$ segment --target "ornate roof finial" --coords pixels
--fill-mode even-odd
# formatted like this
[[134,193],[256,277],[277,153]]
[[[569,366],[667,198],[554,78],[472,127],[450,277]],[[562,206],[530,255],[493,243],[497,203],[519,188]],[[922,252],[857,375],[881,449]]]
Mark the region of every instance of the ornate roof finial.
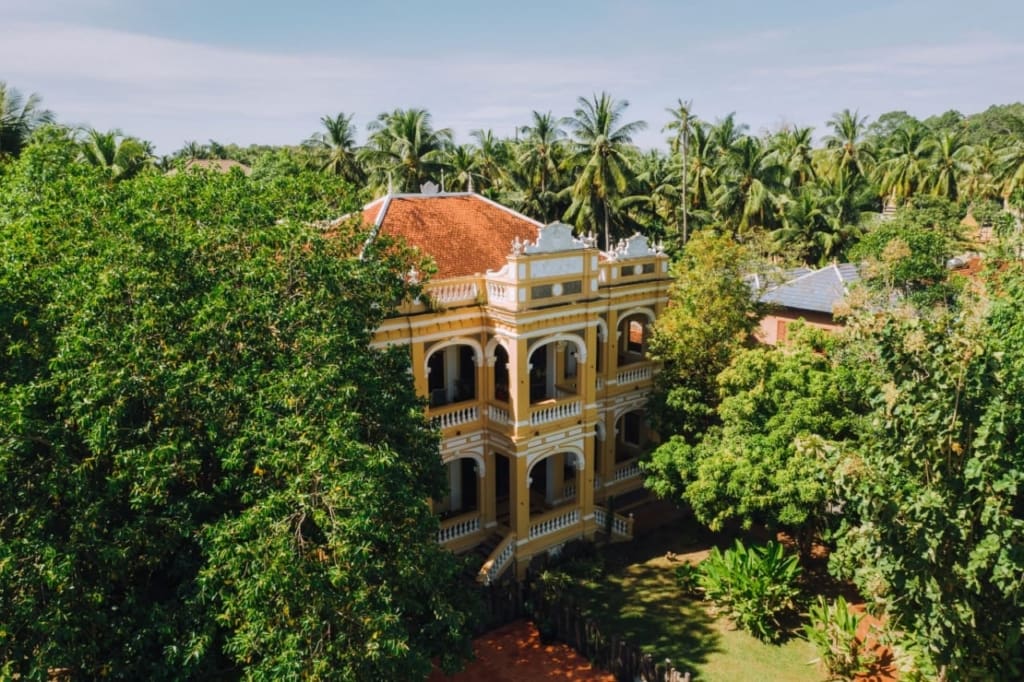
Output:
[[473,184],[472,173],[468,174],[467,186],[467,190],[470,194],[474,192]]

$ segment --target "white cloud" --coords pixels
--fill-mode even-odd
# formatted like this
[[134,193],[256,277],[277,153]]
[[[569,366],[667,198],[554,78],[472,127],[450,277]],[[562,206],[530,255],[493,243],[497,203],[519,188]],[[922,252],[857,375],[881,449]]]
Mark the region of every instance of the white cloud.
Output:
[[420,106],[430,109],[441,126],[456,118],[471,127],[511,127],[527,119],[531,108],[571,106],[575,93],[631,82],[630,72],[615,63],[569,58],[554,61],[535,57],[516,60],[443,56],[412,59],[315,53],[278,54],[208,45],[78,25],[24,21],[11,24],[0,42],[0,63],[5,64],[5,78],[21,89],[39,92],[63,120],[80,121],[101,127],[118,127],[155,141],[163,152],[180,144],[180,125],[195,126],[189,137],[223,136],[233,127],[257,129],[256,122],[290,128],[278,141],[299,140],[312,131],[322,114],[341,110],[356,113],[363,124],[379,112],[399,107]]

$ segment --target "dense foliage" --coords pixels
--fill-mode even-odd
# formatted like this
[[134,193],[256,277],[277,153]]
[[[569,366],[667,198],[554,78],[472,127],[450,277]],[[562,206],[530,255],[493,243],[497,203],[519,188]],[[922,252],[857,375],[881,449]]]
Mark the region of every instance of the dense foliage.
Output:
[[835,500],[831,477],[841,444],[856,433],[857,412],[849,381],[823,350],[832,345],[824,333],[814,329],[795,330],[793,341],[784,353],[763,346],[739,351],[730,366],[717,375],[722,400],[716,409],[721,423],[705,430],[694,445],[675,435],[655,451],[648,465],[647,485],[662,494],[685,499],[697,519],[716,531],[730,524],[748,528],[754,523],[792,531],[805,555],[825,519],[829,504]]
[[872,410],[857,444],[840,468],[837,483],[853,524],[840,542],[833,566],[841,575],[852,576],[866,596],[882,606],[923,671],[953,679],[1019,679],[1024,665],[1024,596],[1024,479],[1024,315],[1021,311],[1024,277],[1018,262],[993,268],[984,286],[965,294],[957,307],[919,310],[904,307],[881,316],[868,310],[855,324],[849,359],[865,376],[862,385]]
[[435,540],[437,522],[425,502],[445,487],[436,441],[410,383],[406,354],[369,349],[370,334],[409,291],[397,273],[409,270],[410,254],[384,243],[361,254],[365,237],[350,226],[335,224],[329,237],[309,225],[355,207],[346,183],[310,173],[258,182],[235,173],[145,174],[114,184],[104,169],[80,161],[81,147],[60,130],[40,134],[0,176],[0,534],[0,676],[42,679],[60,669],[77,678],[389,679],[427,674],[433,656],[450,665],[468,651],[466,619],[455,585],[456,562]]
[[748,547],[738,540],[733,547],[722,552],[716,546],[699,566],[699,582],[706,598],[712,602],[715,608],[729,617],[737,626],[766,641],[777,641],[785,631],[783,621],[795,614],[799,589],[796,583],[801,571],[796,555],[788,555],[781,544],[773,542]]

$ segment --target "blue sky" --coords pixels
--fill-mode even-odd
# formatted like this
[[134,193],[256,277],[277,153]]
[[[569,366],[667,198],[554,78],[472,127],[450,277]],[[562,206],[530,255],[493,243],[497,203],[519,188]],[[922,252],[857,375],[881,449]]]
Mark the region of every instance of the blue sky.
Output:
[[679,99],[691,100],[699,117],[712,121],[733,111],[756,132],[791,123],[814,126],[820,135],[829,116],[846,107],[873,116],[895,109],[923,117],[954,108],[970,114],[993,104],[1024,100],[1024,3],[1018,0],[802,2],[790,1],[549,0],[404,2],[395,0],[262,2],[254,0],[0,0],[0,78],[25,93],[38,92],[62,121],[105,129],[114,127],[154,142],[160,154],[175,150],[187,140],[274,144],[297,143],[318,129],[322,114],[353,113],[362,139],[366,123],[384,110],[427,107],[437,126],[450,126],[464,143],[473,128],[489,128],[504,136],[529,120],[531,109],[570,116],[578,96],[605,90],[630,102],[628,117],[649,123],[636,142],[648,147],[662,145],[665,109]]

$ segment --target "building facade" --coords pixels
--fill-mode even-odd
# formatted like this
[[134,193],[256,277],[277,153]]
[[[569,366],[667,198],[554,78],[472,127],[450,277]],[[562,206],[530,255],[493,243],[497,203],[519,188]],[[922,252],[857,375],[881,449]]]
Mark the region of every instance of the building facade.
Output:
[[448,473],[448,496],[431,502],[442,518],[438,541],[458,553],[486,546],[487,558],[479,578],[487,583],[513,571],[522,576],[532,556],[556,549],[568,540],[607,533],[615,540],[632,536],[632,520],[608,508],[613,499],[642,488],[638,459],[657,439],[647,427],[644,410],[658,366],[645,358],[651,325],[667,303],[668,257],[638,234],[608,251],[600,251],[592,238],[575,238],[570,227],[557,223],[545,226],[473,193],[435,193],[390,195],[368,205],[362,215],[376,233],[400,236],[434,258],[438,269],[420,300],[409,303],[375,333],[378,347],[400,344],[409,347],[416,390],[428,402],[427,415],[442,431],[442,457]]

